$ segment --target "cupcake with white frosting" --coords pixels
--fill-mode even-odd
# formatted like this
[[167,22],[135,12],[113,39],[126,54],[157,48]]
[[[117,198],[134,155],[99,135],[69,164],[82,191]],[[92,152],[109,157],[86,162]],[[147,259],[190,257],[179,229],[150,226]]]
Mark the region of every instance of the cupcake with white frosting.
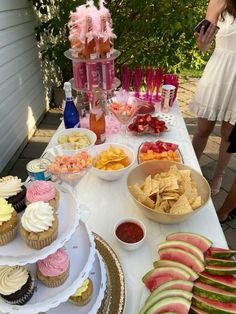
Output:
[[14,267],[6,266],[0,266],[0,296],[4,301],[13,305],[23,305],[28,302],[31,298],[33,294],[34,290],[34,282],[32,278],[30,273],[24,267],[20,266],[12,266]]
[[20,179],[16,176],[7,176],[0,178],[0,197],[5,198],[8,203],[12,204],[12,205],[17,212],[20,212],[24,210],[26,206],[25,201],[26,191],[26,187],[22,184],[21,179]]
[[0,244],[1,246],[6,244],[12,241],[16,236],[17,227],[18,221],[18,217],[16,212],[12,205],[8,203],[5,199],[0,197]]
[[21,235],[25,241],[28,246],[34,249],[41,249],[49,245],[57,238],[58,226],[58,220],[53,207],[42,201],[38,201],[40,202],[35,202],[30,204],[26,207],[25,211],[21,219],[21,223],[19,229]]

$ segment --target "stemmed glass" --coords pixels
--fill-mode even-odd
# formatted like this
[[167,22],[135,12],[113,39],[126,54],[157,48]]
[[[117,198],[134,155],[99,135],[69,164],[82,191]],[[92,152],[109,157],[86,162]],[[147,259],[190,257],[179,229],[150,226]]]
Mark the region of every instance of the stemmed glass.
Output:
[[[59,152],[57,147],[55,147],[50,149],[44,154],[42,158],[48,160],[47,165],[48,172],[52,174],[52,181],[53,181],[60,186],[61,190],[69,191],[75,200],[79,207],[81,211],[81,216],[82,220],[86,221],[90,213],[90,209],[86,205],[81,203],[78,196],[77,189],[78,185],[81,180],[88,172],[92,166],[92,157],[89,152],[84,151],[80,151],[76,153],[70,155],[66,155],[60,150]],[[80,164],[80,161],[78,161],[80,154],[84,154],[84,156],[88,156],[88,164],[82,168],[78,170],[78,164]],[[76,164],[77,168],[73,169]]]
[[122,140],[126,144],[128,140],[127,135],[127,127],[129,123],[137,113],[141,106],[141,101],[137,98],[128,94],[124,95],[126,96],[121,97],[120,95],[116,95],[116,96],[108,100],[107,103],[109,110],[115,117],[119,122],[121,126],[121,130]]

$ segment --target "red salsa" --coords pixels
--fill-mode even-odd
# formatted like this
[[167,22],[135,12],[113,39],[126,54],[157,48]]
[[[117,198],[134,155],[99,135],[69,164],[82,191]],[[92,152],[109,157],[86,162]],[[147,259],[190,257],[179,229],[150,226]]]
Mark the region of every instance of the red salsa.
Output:
[[119,225],[116,230],[116,236],[122,241],[128,243],[134,243],[138,242],[143,238],[144,234],[143,229],[137,224],[133,222],[124,222]]

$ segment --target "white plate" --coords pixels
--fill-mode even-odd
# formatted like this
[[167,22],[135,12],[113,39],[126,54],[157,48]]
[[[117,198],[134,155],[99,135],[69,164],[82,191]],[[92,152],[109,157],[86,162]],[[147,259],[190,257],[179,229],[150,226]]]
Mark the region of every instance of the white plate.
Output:
[[102,299],[103,299],[106,287],[106,270],[101,256],[98,251],[96,251],[95,262],[94,262],[92,270],[90,272],[89,276],[93,283],[93,292],[92,297],[89,303],[83,306],[77,306],[69,302],[70,301],[60,304],[58,307],[48,311],[47,314],[63,314],[67,313],[72,314],[92,314],[96,313],[101,305]]
[[42,259],[54,252],[59,248],[63,246],[71,237],[75,231],[79,223],[80,217],[80,211],[74,199],[70,193],[66,193],[60,190],[60,197],[58,209],[58,218],[59,222],[58,233],[57,239],[50,245],[40,250],[36,250],[28,247],[18,232],[16,237],[13,241],[6,245],[0,247],[0,265],[6,265],[10,266],[17,265],[24,265],[37,262],[37,260]]
[[[34,314],[41,312],[45,312],[52,308],[57,307],[61,303],[67,301],[70,295],[72,295],[88,276],[92,268],[95,257],[95,245],[93,235],[87,228],[85,224],[81,222],[79,226],[69,242],[65,244],[65,248],[69,255],[70,259],[70,271],[69,276],[65,283],[59,287],[55,288],[49,288],[45,286],[39,281],[36,278],[36,289],[33,296],[29,302],[22,306],[11,305],[4,302],[5,301],[0,301],[0,309],[3,313]],[[35,274],[35,264],[33,265],[26,265],[33,275]]]

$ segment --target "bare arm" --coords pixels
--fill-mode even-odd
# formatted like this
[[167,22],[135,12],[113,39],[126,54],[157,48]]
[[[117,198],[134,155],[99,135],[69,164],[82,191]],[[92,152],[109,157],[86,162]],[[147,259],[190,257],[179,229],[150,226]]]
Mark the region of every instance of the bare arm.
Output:
[[210,46],[213,40],[215,35],[217,32],[216,24],[221,13],[224,9],[226,4],[225,0],[210,0],[207,8],[206,17],[211,23],[211,24],[204,35],[204,28],[203,26],[200,32],[201,33],[194,33],[194,35],[196,39],[198,48],[202,51],[206,51]]
[[206,15],[206,19],[207,19],[213,23],[217,23],[217,21],[221,13],[224,9],[226,4],[226,1],[224,0],[210,0],[208,5]]

